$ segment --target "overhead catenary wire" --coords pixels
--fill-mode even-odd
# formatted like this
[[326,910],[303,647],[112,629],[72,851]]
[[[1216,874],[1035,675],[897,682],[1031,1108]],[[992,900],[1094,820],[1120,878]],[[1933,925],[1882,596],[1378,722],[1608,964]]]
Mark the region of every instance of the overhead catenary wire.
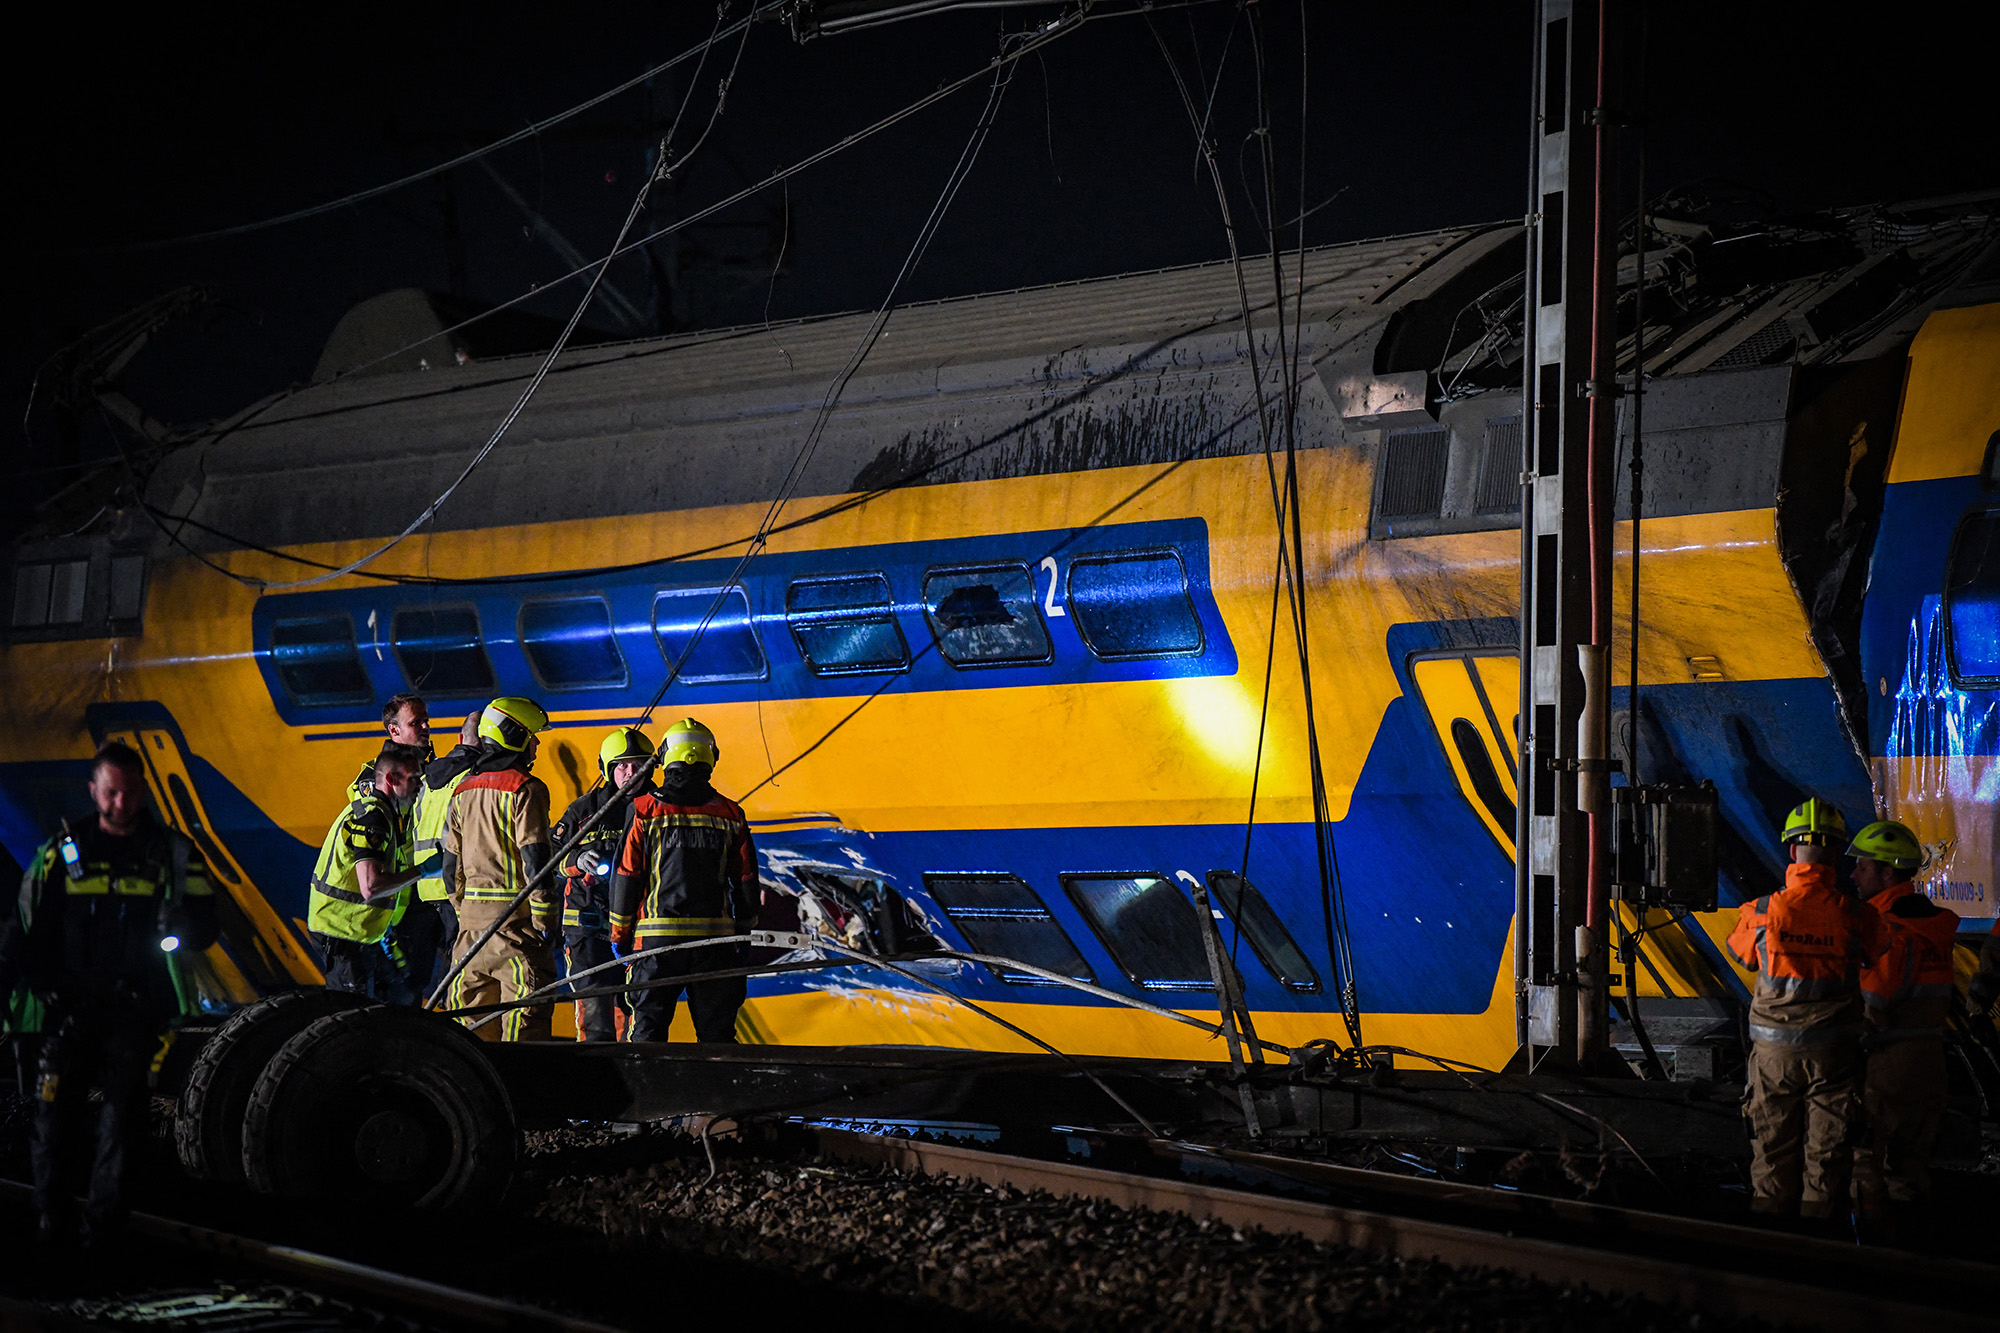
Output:
[[[725,29],[719,28],[701,45],[682,52],[578,104],[534,122],[499,139],[419,171],[324,202],[252,222],[146,241],[86,248],[77,253],[96,254],[141,253],[209,242],[260,232],[342,210],[438,176],[519,143],[538,137],[548,130],[671,71],[688,60],[703,57],[714,41],[744,32],[761,19],[773,17],[787,7],[787,0],[772,0],[751,10],[748,15]],[[723,0],[718,7],[718,18],[727,13],[731,0]]]
[[[646,726],[750,562],[760,553],[791,489],[797,484],[840,395],[876,341],[904,281],[922,257],[983,144],[1000,97],[1005,90],[1011,61],[991,64],[994,80],[982,113],[875,320],[823,398],[821,410],[797,453],[782,485],[728,579],[722,581],[703,616],[634,725]],[[640,790],[663,759],[663,748],[650,756],[620,788],[617,798],[596,810],[520,889],[510,904],[441,979],[425,1005],[434,1006],[469,963],[550,874],[568,852],[614,808],[619,808]],[[1036,42],[1044,44],[1079,27],[1086,9],[1081,8],[1015,47],[1015,58]]]
[[[360,569],[389,552],[426,525],[503,440],[533,398],[562,353],[603,284],[611,264],[621,251],[623,242],[642,213],[651,190],[673,173],[672,143],[708,53],[720,36],[726,7],[718,7],[717,25],[703,49],[703,64],[698,64],[674,121],[662,137],[655,166],[637,191],[609,254],[595,266],[589,285],[548,353],[484,443],[454,481],[439,494],[399,534],[346,565],[304,579],[255,585],[265,592],[317,586]],[[738,64],[734,63],[718,91],[710,124],[721,115]],[[735,61],[739,62],[747,40],[738,44]],[[746,40],[749,28],[741,28]]]

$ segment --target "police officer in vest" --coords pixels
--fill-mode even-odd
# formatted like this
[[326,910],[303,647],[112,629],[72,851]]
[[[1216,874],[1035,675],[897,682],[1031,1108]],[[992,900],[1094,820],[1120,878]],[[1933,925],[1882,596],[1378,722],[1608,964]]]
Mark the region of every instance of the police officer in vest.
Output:
[[422,749],[387,741],[371,765],[371,784],[333,823],[325,837],[311,880],[307,926],[314,946],[321,956],[327,985],[395,1003],[412,1003],[429,972],[417,977],[389,934],[406,892],[409,851],[409,811],[424,758]]
[[[479,716],[480,754],[450,800],[442,836],[445,876],[458,917],[459,931],[454,947],[454,966],[463,965],[452,986],[453,1008],[517,1000],[555,982],[552,943],[559,928],[554,877],[544,878],[525,902],[516,905],[516,897],[550,860],[548,788],[530,773],[539,745],[537,734],[550,725],[546,712],[531,699],[505,697],[493,700]],[[552,1003],[503,1011],[502,1020],[473,1029],[484,1040],[546,1040],[551,1037]],[[494,934],[475,950],[490,929]]]
[[450,965],[450,948],[457,934],[457,921],[442,870],[442,836],[444,823],[454,792],[480,756],[478,729],[480,713],[474,711],[463,720],[457,745],[424,768],[412,811],[413,863],[423,876],[417,881],[415,899],[396,928],[411,969],[411,978],[422,978],[425,991],[438,964]]
[[[605,813],[563,858],[560,869],[564,877],[563,937],[570,972],[614,961],[609,935],[610,881],[624,838],[631,798],[619,799],[619,792],[654,754],[654,746],[637,728],[623,727],[612,731],[600,744],[601,783],[572,802],[553,831],[553,843],[560,848],[600,809]],[[615,996],[599,996],[576,1001],[578,1037],[585,1041],[614,1041],[617,1037]],[[585,981],[584,986],[604,986],[620,979],[615,968]],[[651,790],[650,777],[640,791]]]
[[[210,872],[195,845],[152,815],[143,761],[131,748],[114,742],[97,751],[88,786],[97,813],[42,846],[31,859],[15,908],[0,913],[0,997],[23,985],[46,1006],[32,1169],[44,1240],[57,1243],[76,1233],[72,1202],[90,1162],[85,1220],[92,1236],[102,1235],[122,1220],[127,1148],[145,1129],[148,1074],[165,1047],[173,1020],[199,1007],[182,963],[216,940],[217,922]],[[88,1093],[93,1082],[101,1091],[93,1158],[88,1150]]]

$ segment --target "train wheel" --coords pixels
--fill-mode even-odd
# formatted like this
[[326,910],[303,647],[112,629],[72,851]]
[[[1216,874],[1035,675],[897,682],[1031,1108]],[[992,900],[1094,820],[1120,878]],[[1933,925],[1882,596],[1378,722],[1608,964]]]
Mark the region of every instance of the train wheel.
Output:
[[256,1081],[243,1124],[243,1167],[250,1187],[262,1193],[431,1209],[471,1207],[496,1201],[512,1177],[518,1139],[507,1092],[471,1035],[451,1020],[410,1008],[377,1007],[323,1017],[289,1040]]
[[189,1071],[175,1116],[175,1144],[181,1164],[192,1177],[242,1184],[242,1145],[245,1112],[258,1076],[289,1040],[318,1019],[375,1003],[352,992],[314,988],[282,993],[251,1004],[231,1015],[200,1049]]

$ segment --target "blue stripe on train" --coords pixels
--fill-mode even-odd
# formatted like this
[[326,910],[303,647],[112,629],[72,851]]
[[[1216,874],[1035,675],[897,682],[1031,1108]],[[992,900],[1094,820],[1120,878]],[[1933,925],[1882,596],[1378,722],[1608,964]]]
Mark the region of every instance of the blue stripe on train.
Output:
[[[1198,517],[976,537],[762,554],[741,578],[766,666],[762,679],[675,683],[663,704],[670,710],[702,704],[938,691],[1235,674],[1238,660],[1211,591],[1208,525]],[[410,688],[438,701],[446,695],[404,676],[391,639],[396,612],[475,608],[494,680],[466,697],[469,704],[506,693],[533,697],[562,711],[641,710],[664,678],[668,666],[653,627],[655,596],[663,589],[713,587],[737,570],[737,558],[657,563],[633,570],[449,587],[390,585],[263,597],[253,609],[252,638],[259,667],[278,713],[289,725],[376,724],[381,700]],[[1093,655],[1081,637],[1065,590],[1075,556],[1166,549],[1179,553],[1202,635],[1199,652],[1137,660],[1103,660]],[[1051,650],[1046,663],[955,668],[935,650],[921,600],[927,570],[984,563],[1025,566]],[[904,673],[817,676],[808,668],[787,623],[787,589],[796,579],[858,573],[887,575],[896,621],[912,659]],[[629,683],[615,687],[555,690],[537,679],[520,644],[517,622],[525,601],[580,596],[604,597]],[[359,657],[376,703],[300,707],[286,691],[270,659],[271,626],[276,619],[349,615],[358,637]],[[695,597],[686,604],[697,621],[711,599]]]

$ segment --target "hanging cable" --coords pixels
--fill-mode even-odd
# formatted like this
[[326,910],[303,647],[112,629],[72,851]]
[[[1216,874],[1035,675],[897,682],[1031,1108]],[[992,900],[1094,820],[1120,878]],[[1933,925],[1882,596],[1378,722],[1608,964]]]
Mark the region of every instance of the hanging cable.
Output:
[[[669,179],[677,168],[672,156],[672,144],[709,50],[720,36],[726,7],[719,7],[717,24],[703,50],[703,64],[698,64],[676,117],[659,144],[656,164],[637,192],[609,253],[596,265],[589,284],[552,347],[499,423],[456,479],[395,537],[346,565],[307,578],[285,582],[253,584],[264,593],[319,585],[359,570],[390,551],[427,524],[501,442],[533,398],[565,348],[603,284],[611,263],[622,252],[621,246],[642,213],[653,186]],[[729,74],[719,88],[710,126],[721,114],[747,40],[747,22],[740,28],[746,39],[739,43]],[[684,156],[677,165],[684,165],[691,158]]]
[[[444,174],[540,134],[672,70],[691,58],[703,58],[715,40],[747,32],[751,25],[786,8],[785,0],[775,0],[757,7],[725,30],[719,27],[702,46],[691,48],[581,103],[526,126],[483,147],[476,148],[444,162],[385,183],[318,204],[254,222],[171,237],[120,245],[86,248],[72,253],[97,254],[141,253],[247,235],[334,212]],[[728,10],[730,0],[718,5],[718,20]]]

